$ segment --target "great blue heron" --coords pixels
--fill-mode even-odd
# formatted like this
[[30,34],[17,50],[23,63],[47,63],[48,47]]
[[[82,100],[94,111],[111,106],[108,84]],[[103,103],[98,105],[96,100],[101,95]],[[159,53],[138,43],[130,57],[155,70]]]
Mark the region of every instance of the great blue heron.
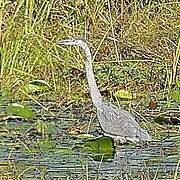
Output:
[[95,80],[93,71],[92,62],[92,58],[90,50],[85,40],[83,40],[80,38],[71,38],[73,39],[68,39],[62,40],[57,42],[57,44],[62,45],[76,45],[82,48],[86,56],[85,66],[87,79],[90,93],[93,103],[97,110],[97,118],[104,133],[104,135],[108,136],[122,143],[125,142],[131,142],[136,143],[140,141],[149,141],[150,137],[146,130],[142,129],[136,121],[134,117],[128,112],[117,107],[109,102],[104,101],[101,95]]

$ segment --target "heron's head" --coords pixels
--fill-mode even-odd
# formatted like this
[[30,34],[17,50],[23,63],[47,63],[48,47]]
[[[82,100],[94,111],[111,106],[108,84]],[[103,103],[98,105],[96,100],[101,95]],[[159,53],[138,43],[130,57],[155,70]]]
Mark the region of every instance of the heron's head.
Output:
[[56,43],[59,45],[75,45],[79,46],[84,49],[87,47],[87,44],[85,40],[81,38],[74,38],[70,39],[67,39],[61,40]]

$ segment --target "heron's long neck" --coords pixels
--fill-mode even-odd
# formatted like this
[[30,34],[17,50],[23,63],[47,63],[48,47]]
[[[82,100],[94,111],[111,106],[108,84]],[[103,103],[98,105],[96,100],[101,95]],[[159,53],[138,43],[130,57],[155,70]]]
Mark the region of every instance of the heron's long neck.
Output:
[[83,51],[85,51],[86,57],[85,66],[86,70],[86,74],[89,88],[90,94],[94,105],[97,109],[98,108],[100,104],[101,106],[102,101],[102,97],[99,90],[98,91],[98,87],[96,83],[93,71],[92,62],[91,52],[90,51],[88,47]]

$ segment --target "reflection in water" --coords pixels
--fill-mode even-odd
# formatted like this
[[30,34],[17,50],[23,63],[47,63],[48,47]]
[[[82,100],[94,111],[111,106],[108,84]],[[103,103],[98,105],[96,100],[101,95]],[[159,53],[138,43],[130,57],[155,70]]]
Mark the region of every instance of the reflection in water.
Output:
[[[122,147],[118,147],[115,154],[114,159],[109,162],[101,162],[100,167],[98,171],[98,176],[101,178],[107,178],[117,177],[123,179],[151,179],[155,178],[162,179],[172,179],[177,171],[178,173],[180,169],[179,166],[177,169],[178,161],[180,157],[178,150],[180,144],[178,144],[171,142],[157,143],[159,142],[152,142],[149,146],[141,148],[137,147],[130,147],[126,146]],[[95,168],[93,172],[95,174],[96,170]],[[180,178],[180,174],[178,174],[178,178]],[[174,152],[172,154],[172,148]],[[176,146],[176,151],[174,151]]]
[[[169,141],[165,140],[162,142],[151,142],[148,146],[142,147],[136,147],[133,145],[118,146],[113,157],[109,155],[108,159],[103,160],[104,155],[100,154],[101,157],[98,162],[94,160],[92,154],[89,154],[83,150],[83,146],[84,140],[75,138],[65,133],[67,128],[74,124],[77,119],[70,115],[65,114],[64,117],[53,119],[47,116],[39,116],[37,120],[42,119],[46,122],[41,126],[44,127],[44,133],[49,126],[48,133],[40,134],[34,134],[34,129],[30,131],[35,122],[29,121],[15,120],[1,121],[0,124],[1,129],[0,134],[0,179],[11,179],[34,179],[34,178],[38,179],[42,178],[47,179],[93,179],[97,178],[102,179],[173,179],[173,178],[177,172],[177,179],[180,178],[178,162],[180,158],[179,152],[180,150],[180,142],[178,138],[177,139],[169,137]],[[54,124],[50,123],[54,120]]]
[[[152,179],[156,177],[160,179],[172,179],[174,176],[177,167],[177,163],[180,158],[178,151],[179,150],[175,151],[175,144],[169,146],[170,142],[166,143],[166,142],[160,144],[157,142],[146,147],[142,148],[132,146],[130,147],[128,146],[118,147],[115,154],[113,159],[103,161],[103,154],[102,157],[102,161],[94,161],[91,156],[83,152],[79,145],[79,147],[75,148],[75,145],[72,152],[66,150],[69,148],[68,144],[62,144],[54,149],[47,152],[29,153],[18,150],[7,149],[3,152],[1,151],[2,156],[1,157],[0,172],[1,176],[28,178],[46,177],[46,179],[63,178],[80,178],[84,179],[85,177],[94,178],[98,177],[101,179],[108,179],[116,177],[123,179]],[[69,140],[70,143],[74,143],[73,140]]]

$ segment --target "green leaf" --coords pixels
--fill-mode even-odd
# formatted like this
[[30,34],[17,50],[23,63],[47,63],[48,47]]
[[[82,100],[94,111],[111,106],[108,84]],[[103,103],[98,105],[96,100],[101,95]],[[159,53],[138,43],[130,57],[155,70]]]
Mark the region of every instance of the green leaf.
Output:
[[155,118],[154,117],[154,122],[158,123],[159,124],[168,124],[169,122],[169,120],[168,119],[163,117],[164,116],[159,116]]
[[43,80],[33,80],[28,83],[33,85],[40,86],[46,86],[50,88],[51,88],[51,87],[47,81]]
[[172,100],[176,101],[180,101],[180,90],[174,90],[172,91],[171,91],[170,95]]
[[24,86],[26,92],[28,93],[32,93],[46,91],[50,88],[52,87],[48,84],[49,83],[43,80],[32,80],[34,81],[30,81],[26,86],[25,84],[25,88]]
[[90,156],[95,160],[99,161],[103,161],[107,160],[112,159],[115,151],[114,148],[115,150],[114,142],[112,138],[108,137],[102,137],[97,139],[91,140],[89,140],[84,143],[84,150],[89,153],[91,153]]
[[115,95],[117,98],[126,99],[132,100],[133,98],[133,94],[128,91],[124,90],[118,90],[115,94]]
[[1,94],[0,96],[0,104],[2,104],[4,99],[4,98]]
[[55,125],[54,122],[46,122],[42,120],[37,120],[35,124],[34,125],[34,130],[35,128],[37,132],[43,136],[47,136],[51,134],[53,134],[55,127],[54,129]]
[[38,141],[40,142],[38,143],[41,150],[41,151],[46,152],[54,149],[55,147],[55,143],[53,141],[47,140],[40,140],[42,141]]
[[180,80],[179,78],[176,82],[177,87],[180,88]]
[[76,137],[80,139],[90,139],[95,138],[95,136],[91,134],[79,134],[74,137]]
[[6,108],[6,110],[8,114],[12,114],[18,116],[22,118],[29,119],[29,118],[33,118],[34,115],[32,110],[28,107],[17,103],[11,103],[13,104],[9,104]]
[[108,137],[104,137],[97,139],[93,140],[89,140],[84,143],[84,150],[91,152],[98,153],[108,154],[113,152],[114,150],[114,144],[112,139]]
[[64,147],[60,146],[58,147],[57,145],[55,151],[61,154],[65,155],[69,155],[73,154],[73,153],[72,149],[68,147]]

